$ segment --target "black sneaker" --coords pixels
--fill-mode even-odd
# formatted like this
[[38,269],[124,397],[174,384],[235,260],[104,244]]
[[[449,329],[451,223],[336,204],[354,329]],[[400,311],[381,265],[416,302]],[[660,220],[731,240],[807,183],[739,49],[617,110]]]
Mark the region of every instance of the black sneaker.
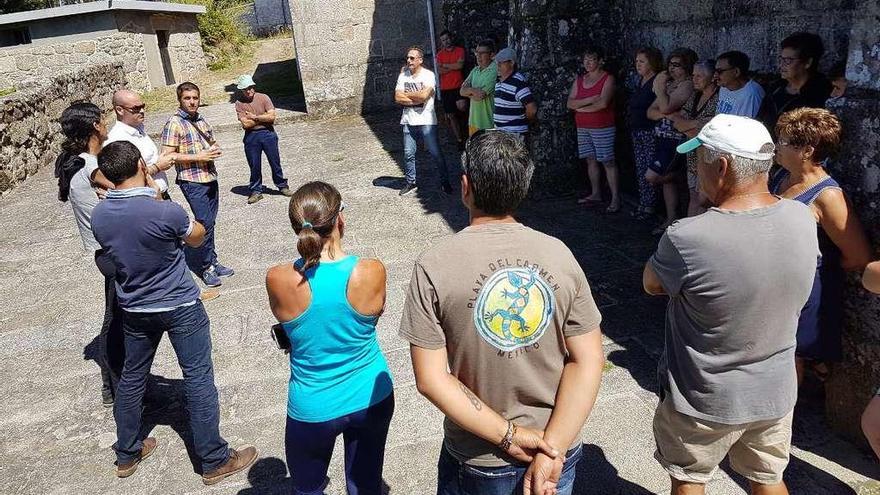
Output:
[[447,181],[443,181],[441,185],[442,192],[448,195],[452,194],[453,190],[451,184]]
[[415,183],[408,183],[399,191],[399,195],[402,196],[408,195],[417,189],[417,187]]

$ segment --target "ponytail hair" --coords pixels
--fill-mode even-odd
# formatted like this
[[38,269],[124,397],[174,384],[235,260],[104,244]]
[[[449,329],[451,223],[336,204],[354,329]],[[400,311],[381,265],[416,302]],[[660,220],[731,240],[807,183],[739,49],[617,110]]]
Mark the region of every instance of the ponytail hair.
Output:
[[297,248],[304,262],[299,272],[303,273],[319,264],[322,251],[325,243],[332,233],[335,227],[337,219],[342,207],[341,195],[336,188],[326,182],[314,181],[305,184],[296,190],[291,199],[289,206],[289,216],[293,230],[298,235]]
[[102,114],[100,108],[91,102],[84,102],[83,101],[73,103],[63,111],[59,120],[62,132],[65,138],[62,144],[62,149],[69,154],[76,155],[87,151],[90,137],[98,132],[94,126],[101,121]]

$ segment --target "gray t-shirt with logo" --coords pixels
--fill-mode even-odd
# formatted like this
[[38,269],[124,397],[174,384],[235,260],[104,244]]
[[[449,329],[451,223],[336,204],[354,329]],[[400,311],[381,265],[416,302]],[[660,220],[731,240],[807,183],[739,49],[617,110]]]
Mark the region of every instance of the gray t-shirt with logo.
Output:
[[[468,227],[425,251],[416,263],[408,291],[399,333],[412,344],[422,348],[447,350],[450,372],[496,412],[520,425],[544,430],[555,405],[556,393],[566,357],[565,339],[598,329],[601,319],[584,273],[567,247],[559,240],[516,223],[500,223]],[[513,462],[498,447],[468,432],[447,418],[444,425],[446,449],[460,461],[479,466],[502,466]]]
[[726,424],[740,424],[783,417],[793,409],[797,395],[794,358],[798,317],[811,291],[819,254],[815,219],[807,206],[784,198],[771,206],[745,211],[732,211],[713,208],[701,215],[680,220],[667,230],[649,262],[670,298],[666,314],[665,345],[659,368],[661,387],[678,412],[701,419]]

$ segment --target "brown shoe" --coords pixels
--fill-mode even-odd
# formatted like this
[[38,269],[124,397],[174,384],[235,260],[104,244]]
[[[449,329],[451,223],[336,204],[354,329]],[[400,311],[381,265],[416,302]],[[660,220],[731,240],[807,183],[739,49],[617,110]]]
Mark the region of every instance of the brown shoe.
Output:
[[220,291],[216,289],[203,289],[200,294],[200,300],[203,302],[209,301],[218,298],[220,295]]
[[125,478],[131,476],[137,469],[139,463],[151,455],[157,447],[157,440],[151,436],[143,440],[143,445],[139,456],[132,461],[122,464],[117,464],[116,472],[116,476],[120,478]]
[[220,467],[210,472],[203,474],[202,480],[205,485],[212,485],[221,481],[227,477],[238,473],[246,469],[252,465],[257,457],[257,449],[251,445],[238,450],[230,449],[230,456],[227,462]]

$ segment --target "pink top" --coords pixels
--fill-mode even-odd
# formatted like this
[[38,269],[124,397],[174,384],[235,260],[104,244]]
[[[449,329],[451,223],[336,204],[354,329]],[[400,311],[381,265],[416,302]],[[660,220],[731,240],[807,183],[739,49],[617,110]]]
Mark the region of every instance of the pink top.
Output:
[[[615,123],[613,104],[609,101],[609,105],[603,110],[596,112],[575,112],[575,117],[576,127],[581,128],[600,128],[613,127]],[[584,88],[584,75],[578,76],[577,83],[577,92],[574,98],[579,99],[596,96],[600,94],[609,77],[607,73],[590,88]]]

